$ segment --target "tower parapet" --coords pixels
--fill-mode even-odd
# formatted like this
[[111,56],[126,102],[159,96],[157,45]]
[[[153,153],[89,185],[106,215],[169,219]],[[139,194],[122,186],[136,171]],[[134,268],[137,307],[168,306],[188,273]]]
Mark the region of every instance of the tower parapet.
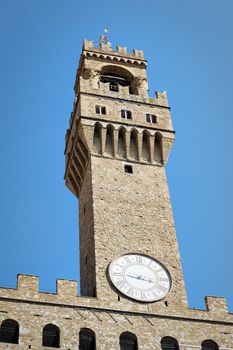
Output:
[[[103,53],[105,50],[107,54],[108,53],[112,52],[111,53],[116,56],[119,55],[121,59],[122,58],[125,56],[134,58],[146,61],[144,59],[144,55],[143,50],[134,49],[132,53],[128,55],[127,48],[118,46],[117,47],[115,52],[109,45],[105,44],[101,44],[99,48],[96,48],[94,45],[93,41],[85,40],[84,39],[83,46],[83,51],[91,51],[101,53]],[[140,63],[136,63],[134,64],[138,64]]]

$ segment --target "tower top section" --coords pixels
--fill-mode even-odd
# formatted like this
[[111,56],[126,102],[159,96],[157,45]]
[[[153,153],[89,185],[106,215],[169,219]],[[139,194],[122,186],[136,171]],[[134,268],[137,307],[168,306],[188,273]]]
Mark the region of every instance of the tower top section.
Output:
[[95,47],[93,41],[85,40],[84,39],[83,46],[83,50],[84,56],[86,51],[90,52],[91,56],[95,55],[97,55],[93,57],[99,57],[99,55],[104,54],[108,55],[110,60],[111,59],[116,62],[120,62],[136,64],[140,64],[146,66],[146,60],[144,59],[144,55],[143,50],[139,50],[135,49],[134,48],[133,53],[129,54],[126,47],[123,47],[117,46],[115,52],[112,48],[110,42],[104,40],[104,36],[100,36],[100,44],[98,48]]
[[107,36],[102,34],[99,41],[99,47],[95,47],[93,41],[85,40],[84,39],[82,51],[74,85],[75,94],[77,97],[81,93],[88,93],[95,94],[111,98],[126,99],[136,103],[144,103],[162,106],[169,109],[166,92],[155,92],[155,96],[151,98],[148,93],[149,92],[147,76],[146,72],[147,62],[144,58],[143,50],[134,49],[132,53],[128,53],[126,47],[117,46],[115,52],[112,48]]

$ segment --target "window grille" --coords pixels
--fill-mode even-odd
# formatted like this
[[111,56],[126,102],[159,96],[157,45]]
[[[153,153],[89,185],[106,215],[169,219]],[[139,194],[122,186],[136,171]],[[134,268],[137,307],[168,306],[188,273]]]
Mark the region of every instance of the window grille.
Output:
[[55,325],[51,324],[47,324],[43,329],[43,333],[42,346],[55,348],[59,348],[60,344],[60,332],[59,328]]
[[79,337],[79,349],[82,350],[94,350],[96,349],[95,334],[91,329],[84,328],[80,330]]
[[2,323],[0,329],[0,342],[16,344],[18,344],[19,334],[19,326],[17,321],[9,319],[2,321]]

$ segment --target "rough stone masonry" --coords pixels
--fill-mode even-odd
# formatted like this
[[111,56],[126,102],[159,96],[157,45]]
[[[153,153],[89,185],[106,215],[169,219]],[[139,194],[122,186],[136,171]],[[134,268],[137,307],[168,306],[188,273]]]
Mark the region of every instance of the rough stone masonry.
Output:
[[[129,349],[179,349],[183,350],[198,349],[233,349],[233,315],[228,312],[225,298],[209,296],[205,298],[206,310],[190,309],[188,306],[166,176],[165,167],[175,136],[172,125],[166,93],[157,92],[155,98],[149,98],[146,71],[147,64],[142,50],[135,50],[129,55],[126,48],[118,47],[114,52],[109,43],[102,40],[99,48],[94,47],[93,42],[85,40],[75,81],[75,99],[66,136],[65,153],[66,157],[65,184],[79,200],[81,291],[81,296],[77,296],[77,285],[75,281],[57,280],[57,293],[38,292],[38,276],[18,275],[18,284],[16,289],[0,288],[0,349],[40,350],[58,347],[65,350],[88,349],[108,350]],[[151,303],[136,301],[114,287],[108,272],[109,265],[115,258],[130,253],[148,256],[160,262],[168,270],[171,280],[171,288],[164,298]]]

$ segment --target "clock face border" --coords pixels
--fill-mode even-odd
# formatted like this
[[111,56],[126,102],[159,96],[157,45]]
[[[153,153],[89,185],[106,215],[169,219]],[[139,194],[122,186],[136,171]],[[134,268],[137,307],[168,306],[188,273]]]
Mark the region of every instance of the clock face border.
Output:
[[[160,301],[165,298],[172,288],[172,279],[170,273],[163,263],[162,263],[153,257],[150,256],[142,253],[129,252],[124,254],[120,255],[112,260],[109,264],[107,270],[107,276],[109,280],[111,285],[114,287],[115,291],[119,294],[119,293],[125,297],[129,298],[131,300],[143,303],[151,303],[155,302]],[[158,297],[148,300],[144,300],[141,298],[130,295],[118,288],[116,284],[114,282],[112,276],[112,269],[117,260],[128,256],[131,256],[134,255],[147,258],[148,259],[155,262],[157,266],[160,266],[165,273],[167,278],[168,278],[169,288],[167,288],[166,294],[161,296],[162,297]],[[126,263],[125,268],[127,265]],[[129,286],[129,284],[127,281],[126,284],[127,282]],[[140,265],[140,263],[137,264]]]

